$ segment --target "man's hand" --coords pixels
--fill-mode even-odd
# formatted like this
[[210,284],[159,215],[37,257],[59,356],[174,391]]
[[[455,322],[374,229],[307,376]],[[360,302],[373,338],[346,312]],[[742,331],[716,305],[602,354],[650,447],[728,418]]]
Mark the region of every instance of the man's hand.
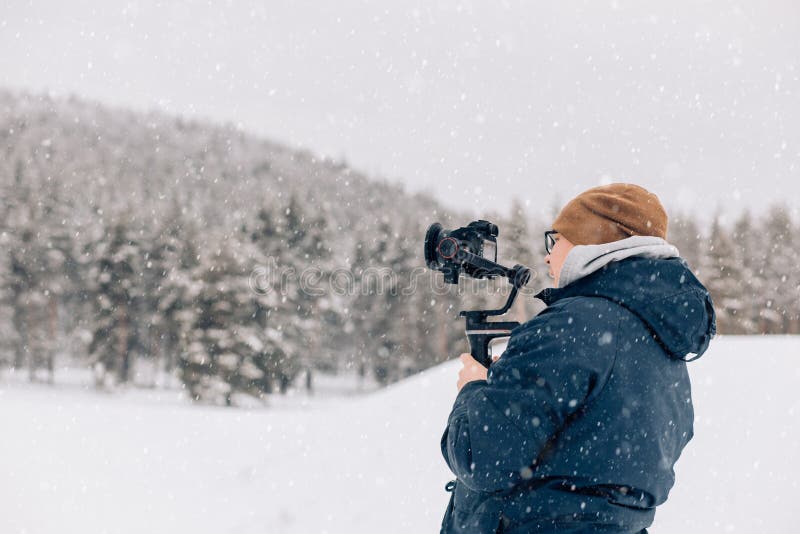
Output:
[[486,380],[488,372],[489,371],[468,353],[462,353],[460,357],[463,367],[459,372],[457,386],[459,392],[465,384],[471,381],[480,380]]

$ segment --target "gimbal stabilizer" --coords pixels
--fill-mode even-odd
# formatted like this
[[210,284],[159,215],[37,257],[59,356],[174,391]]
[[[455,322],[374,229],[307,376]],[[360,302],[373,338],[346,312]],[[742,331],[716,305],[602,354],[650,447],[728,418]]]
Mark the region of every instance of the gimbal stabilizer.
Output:
[[[511,321],[501,322],[490,322],[487,317],[503,315],[511,308],[520,288],[527,284],[531,275],[530,269],[521,265],[516,265],[511,269],[496,263],[496,238],[499,232],[497,226],[487,221],[480,220],[472,222],[467,226],[450,231],[445,231],[439,223],[435,223],[428,229],[425,239],[425,259],[429,268],[442,271],[446,282],[457,284],[460,271],[474,278],[495,278],[499,276],[506,277],[513,286],[504,307],[493,310],[475,310],[461,311],[459,317],[466,317],[466,333],[470,344],[471,356],[488,368],[491,363],[489,348],[492,339],[509,336],[511,332],[520,323]],[[483,257],[485,243],[489,243],[494,250],[494,262]]]

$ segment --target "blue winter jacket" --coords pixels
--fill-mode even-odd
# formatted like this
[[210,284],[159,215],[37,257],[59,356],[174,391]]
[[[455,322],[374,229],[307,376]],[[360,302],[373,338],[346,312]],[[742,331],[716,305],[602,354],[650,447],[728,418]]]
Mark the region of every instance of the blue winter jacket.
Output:
[[693,407],[685,359],[688,354],[703,354],[715,332],[715,316],[709,294],[680,258],[654,259],[635,257],[613,263],[562,288],[545,290],[536,296],[549,305],[540,315],[514,329],[504,355],[489,368],[487,380],[469,382],[458,394],[440,444],[444,458],[457,479],[446,488],[453,493],[441,527],[443,533],[614,532],[640,532],[653,522],[656,507],[664,502],[674,482],[673,466],[693,434]]

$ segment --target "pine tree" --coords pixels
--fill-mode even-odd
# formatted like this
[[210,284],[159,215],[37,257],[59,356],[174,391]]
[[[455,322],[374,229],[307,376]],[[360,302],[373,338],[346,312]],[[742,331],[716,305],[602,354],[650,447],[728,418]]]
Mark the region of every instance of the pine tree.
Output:
[[255,267],[264,270],[260,282],[261,287],[254,291],[254,305],[267,366],[270,392],[275,383],[280,393],[286,393],[301,369],[299,358],[305,355],[308,346],[304,331],[309,326],[308,310],[305,317],[300,317],[304,309],[299,280],[303,265],[298,259],[299,247],[293,248],[305,239],[306,233],[302,225],[302,216],[296,202],[291,202],[284,208],[261,208],[252,227],[249,242],[250,251],[247,255]]
[[799,259],[795,244],[797,241],[791,219],[785,206],[779,205],[772,207],[762,225],[762,254],[764,281],[764,291],[761,314],[762,321],[761,330],[765,333],[785,333],[797,329],[797,304],[800,294],[798,287],[797,267]]
[[134,354],[138,347],[137,328],[138,311],[143,292],[141,263],[144,253],[136,234],[125,219],[121,217],[116,220],[107,222],[105,232],[101,239],[92,243],[87,251],[90,264],[88,269],[89,283],[94,311],[94,319],[91,325],[92,340],[88,348],[95,374],[95,385],[100,388],[107,388],[131,380]]
[[741,295],[740,309],[737,313],[737,333],[748,334],[758,333],[760,303],[760,297],[764,289],[763,264],[755,255],[759,247],[758,235],[751,216],[749,212],[744,212],[735,222],[732,238],[734,245],[734,256],[739,266],[739,283]]
[[54,367],[56,348],[61,344],[60,311],[63,303],[71,294],[76,277],[74,241],[66,226],[69,203],[61,198],[51,184],[40,185],[41,189],[35,192],[24,172],[24,166],[18,161],[15,173],[15,189],[20,190],[18,199],[10,197],[3,222],[5,246],[8,253],[2,285],[6,302],[12,306],[11,318],[16,336],[14,366],[19,368],[27,364],[30,380],[36,380],[38,371],[44,368],[51,383],[54,379]]
[[[528,216],[524,207],[516,197],[512,202],[510,216],[503,222],[500,239],[502,246],[502,252],[503,264],[511,267],[517,264],[523,265],[533,270],[538,260],[534,256],[532,249],[532,238],[529,228]],[[520,295],[516,300],[512,308],[508,313],[508,320],[515,320],[523,323],[533,316],[533,306],[532,299]],[[510,287],[508,284],[504,292],[506,295]],[[530,291],[523,291],[524,294]]]
[[370,364],[375,378],[382,384],[388,384],[425,367],[427,362],[436,357],[427,351],[426,328],[421,323],[425,303],[430,299],[412,286],[412,277],[419,262],[418,238],[410,237],[422,234],[401,228],[397,232],[387,220],[380,220],[372,240],[367,245],[367,266],[361,276],[360,285],[360,302],[355,305],[361,314],[362,331],[365,338],[366,359]]
[[404,324],[408,318],[401,309],[401,281],[397,278],[402,269],[399,256],[394,254],[391,249],[396,246],[394,232],[386,220],[379,222],[369,241],[361,242],[356,249],[356,276],[358,291],[353,307],[351,319],[355,325],[355,331],[358,341],[357,355],[363,373],[370,368],[376,380],[382,384],[387,384],[398,379],[401,373],[398,358],[403,341]]
[[367,279],[368,274],[367,270],[370,266],[370,252],[367,241],[359,241],[354,248],[350,270],[354,278],[354,291],[349,312],[346,317],[346,329],[353,332],[352,341],[352,356],[349,363],[355,367],[362,387],[372,362],[370,356],[373,344],[367,334],[372,316],[372,310],[375,305],[371,287]]
[[737,316],[744,308],[741,292],[741,267],[735,253],[735,248],[729,232],[722,226],[718,216],[713,219],[710,238],[710,244],[702,273],[706,281],[706,285],[717,308],[717,320],[720,333],[737,333]]
[[49,380],[53,381],[53,360],[54,322],[52,300],[47,281],[52,276],[48,269],[48,255],[35,231],[26,227],[19,236],[19,241],[10,252],[10,277],[7,285],[15,311],[14,321],[19,338],[20,344],[15,360],[15,366],[20,367],[26,363],[31,381],[36,380],[36,370],[45,366],[49,372]]
[[312,369],[326,367],[326,354],[321,353],[322,345],[321,340],[324,330],[323,313],[326,320],[337,322],[337,312],[334,308],[329,289],[330,273],[332,269],[331,260],[331,239],[324,213],[318,211],[314,213],[302,207],[296,196],[292,196],[285,212],[285,226],[286,242],[298,274],[298,286],[296,290],[296,306],[291,331],[285,324],[282,330],[286,333],[291,346],[301,348],[291,355],[293,360],[306,371],[306,388],[312,388]]
[[321,210],[312,211],[303,207],[298,198],[292,194],[285,205],[260,208],[254,223],[243,229],[249,234],[250,259],[264,271],[261,277],[263,297],[258,304],[262,326],[273,347],[274,372],[272,377],[284,394],[300,372],[305,370],[306,388],[312,388],[312,371],[317,368],[333,369],[336,365],[331,360],[334,355],[332,349],[320,342],[328,327],[341,326],[345,323],[334,303],[343,299],[334,299],[329,286],[332,264],[331,235],[328,230],[327,214]]
[[194,400],[233,406],[237,394],[245,394],[261,399],[271,391],[270,375],[273,371],[270,366],[262,340],[248,274],[241,258],[234,253],[235,243],[224,243],[214,254],[208,255],[196,270],[195,279],[200,283],[192,284],[189,298],[193,304],[192,313],[184,315],[185,322],[182,326],[183,349],[180,355],[179,366],[182,382]]
[[198,233],[192,220],[185,217],[177,206],[173,206],[170,216],[162,223],[150,241],[144,268],[145,298],[145,307],[148,318],[147,352],[153,358],[160,361],[161,371],[168,381],[176,368],[177,356],[181,349],[181,325],[186,319],[185,314],[191,314],[193,304],[189,296],[193,283],[192,276],[198,266]]
[[680,256],[686,261],[693,272],[697,273],[701,266],[703,253],[703,236],[694,218],[682,213],[679,213],[669,219],[668,241],[679,249]]

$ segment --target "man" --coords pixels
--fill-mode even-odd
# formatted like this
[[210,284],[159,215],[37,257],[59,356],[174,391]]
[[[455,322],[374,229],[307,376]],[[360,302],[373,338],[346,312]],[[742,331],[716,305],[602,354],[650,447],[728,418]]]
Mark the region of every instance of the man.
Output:
[[457,478],[446,487],[453,492],[442,525],[442,532],[496,533],[592,532],[643,533],[653,522],[656,507],[664,502],[674,482],[673,466],[693,434],[693,413],[686,355],[704,353],[715,330],[715,316],[709,294],[667,240],[667,216],[657,196],[633,184],[613,184],[589,189],[568,203],[553,222],[553,230],[545,234],[547,261],[555,284],[536,295],[549,306],[534,318],[515,329],[501,358],[487,370],[467,354],[460,355],[464,365],[459,374],[458,393],[441,442],[443,456]]

